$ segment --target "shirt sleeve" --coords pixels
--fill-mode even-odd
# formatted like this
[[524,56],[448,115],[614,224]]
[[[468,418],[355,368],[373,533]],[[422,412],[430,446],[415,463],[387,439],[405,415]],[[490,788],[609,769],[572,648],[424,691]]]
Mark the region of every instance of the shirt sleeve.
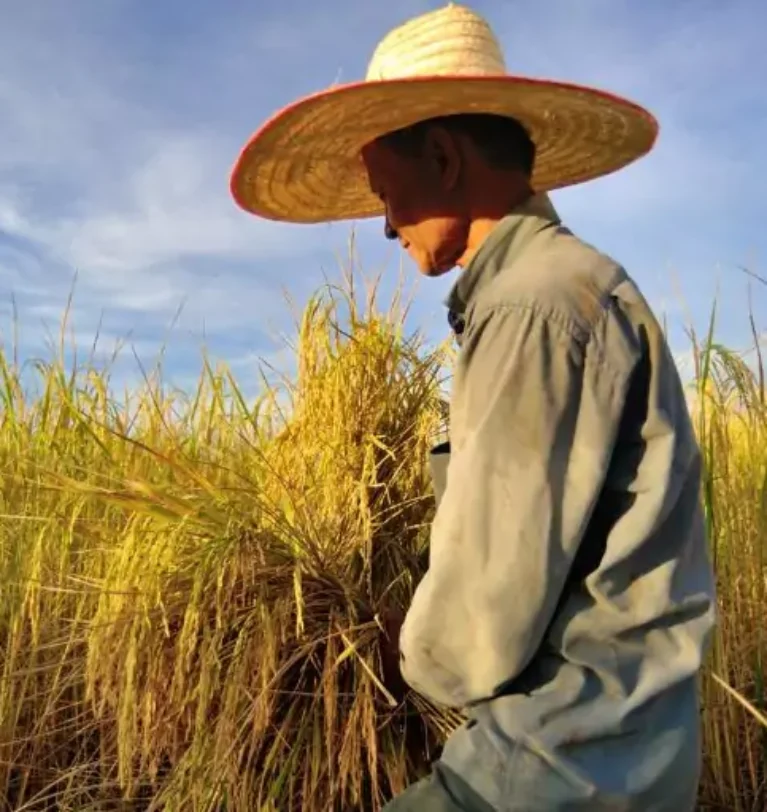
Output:
[[521,673],[537,649],[550,622],[605,478],[620,422],[630,371],[625,364],[609,365],[602,354],[585,339],[576,340],[566,327],[527,308],[511,307],[489,311],[468,330],[455,378],[454,418],[460,421],[461,431],[448,468],[447,485],[432,526],[429,569],[418,586],[401,632],[402,674],[411,687],[438,703],[459,708],[490,697]]

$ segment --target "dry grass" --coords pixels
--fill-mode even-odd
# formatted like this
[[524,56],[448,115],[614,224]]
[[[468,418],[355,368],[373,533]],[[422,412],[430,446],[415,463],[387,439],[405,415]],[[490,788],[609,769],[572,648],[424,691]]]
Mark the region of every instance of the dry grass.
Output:
[[765,683],[767,580],[767,400],[759,339],[751,317],[756,357],[751,363],[714,342],[714,315],[706,340],[698,343],[693,334],[697,377],[697,407],[694,414],[706,461],[703,490],[719,594],[719,623],[708,670],[703,681],[705,740],[705,761],[701,797],[706,809],[757,812],[767,808],[767,693]]
[[[440,378],[446,367],[446,348],[430,350],[403,329],[405,309],[398,300],[381,312],[372,295],[359,296],[349,282],[342,290],[327,288],[309,303],[298,326],[296,381],[267,386],[257,404],[247,404],[229,370],[204,363],[198,389],[188,394],[167,390],[157,374],[121,403],[112,396],[108,371],[88,363],[69,373],[61,358],[36,369],[38,392],[31,396],[21,385],[22,370],[0,355],[0,795],[7,810],[299,810],[375,809],[420,773],[454,719],[443,716],[412,695],[398,706],[380,680],[381,610],[406,606],[423,566],[433,505],[424,460],[441,421]],[[767,414],[760,379],[736,358],[717,348],[701,353],[699,429],[707,457],[706,499],[721,591],[722,622],[704,687],[707,759],[702,797],[713,809],[765,809],[765,710],[762,660],[767,524]]]

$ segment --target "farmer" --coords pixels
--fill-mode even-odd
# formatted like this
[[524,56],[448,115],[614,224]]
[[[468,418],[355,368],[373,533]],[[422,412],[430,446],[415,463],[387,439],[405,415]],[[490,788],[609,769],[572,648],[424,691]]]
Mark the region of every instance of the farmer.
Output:
[[507,75],[498,43],[484,19],[465,7],[451,4],[409,21],[386,36],[374,52],[365,82],[332,88],[294,103],[266,123],[247,145],[234,170],[231,189],[240,206],[262,217],[304,223],[384,215],[386,237],[399,240],[426,277],[462,268],[448,299],[450,320],[461,345],[451,392],[451,444],[446,477],[438,477],[438,508],[432,528],[429,569],[416,591],[399,636],[401,674],[413,689],[442,704],[465,710],[469,720],[450,737],[430,776],[388,803],[390,812],[454,810],[622,810],[683,812],[694,808],[702,754],[697,679],[715,617],[715,597],[699,495],[701,459],[672,354],[644,297],[622,267],[575,236],[561,223],[545,192],[598,177],[624,166],[651,150],[658,130],[653,116],[630,102],[594,90]]

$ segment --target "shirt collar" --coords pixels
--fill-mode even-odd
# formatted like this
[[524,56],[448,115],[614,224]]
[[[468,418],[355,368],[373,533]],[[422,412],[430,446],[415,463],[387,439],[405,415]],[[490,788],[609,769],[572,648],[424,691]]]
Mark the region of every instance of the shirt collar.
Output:
[[537,193],[515,208],[499,222],[487,236],[461,273],[445,301],[452,319],[457,314],[463,314],[472,298],[489,278],[494,275],[493,264],[486,261],[503,242],[505,259],[512,262],[529,239],[544,228],[553,224],[558,226],[561,221],[547,194]]

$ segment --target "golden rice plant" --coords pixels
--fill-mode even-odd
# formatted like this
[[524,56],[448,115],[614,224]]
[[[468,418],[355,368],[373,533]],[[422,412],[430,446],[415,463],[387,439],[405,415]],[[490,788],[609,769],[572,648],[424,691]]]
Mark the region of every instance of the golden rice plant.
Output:
[[38,367],[39,394],[28,399],[17,371],[3,360],[4,396],[0,442],[2,511],[0,633],[0,794],[12,809],[90,809],[129,808],[180,810],[374,810],[422,772],[452,719],[410,696],[395,698],[381,678],[382,612],[405,608],[423,566],[432,504],[426,462],[431,441],[441,422],[442,348],[426,350],[420,337],[404,334],[405,309],[397,297],[387,312],[377,311],[374,287],[361,304],[352,283],[341,289],[328,288],[310,300],[298,329],[296,381],[267,386],[256,404],[247,404],[229,371],[205,366],[198,390],[190,397],[164,389],[160,376],[148,376],[144,388],[122,404],[111,399],[107,373],[92,368],[65,376],[62,363]]
[[[297,323],[295,379],[264,380],[260,398],[249,403],[228,368],[204,362],[197,389],[187,394],[167,387],[159,364],[136,391],[117,397],[108,365],[67,363],[63,352],[22,368],[0,352],[0,810],[280,810],[375,810],[422,772],[457,719],[413,695],[394,696],[382,677],[382,613],[406,606],[424,567],[433,502],[424,460],[442,420],[441,377],[448,372],[447,345],[433,349],[404,329],[407,310],[398,295],[384,311],[377,306],[375,285],[359,293],[353,272],[340,288],[326,286],[311,299]],[[713,343],[713,323],[706,340],[693,339],[698,358],[696,424],[706,460],[704,495],[720,594],[720,623],[704,682],[705,768],[701,808],[744,811],[766,808],[767,725],[763,682],[767,453],[767,410],[760,362],[754,366]]]
[[767,655],[767,452],[767,400],[759,338],[751,315],[754,347],[749,357],[737,354],[714,342],[714,310],[707,337],[702,342],[692,335],[696,367],[697,396],[693,414],[705,461],[703,494],[717,582],[719,618],[708,667],[703,679],[704,731],[704,772],[701,787],[701,808],[745,812],[767,808],[767,687],[765,683],[765,659]]

